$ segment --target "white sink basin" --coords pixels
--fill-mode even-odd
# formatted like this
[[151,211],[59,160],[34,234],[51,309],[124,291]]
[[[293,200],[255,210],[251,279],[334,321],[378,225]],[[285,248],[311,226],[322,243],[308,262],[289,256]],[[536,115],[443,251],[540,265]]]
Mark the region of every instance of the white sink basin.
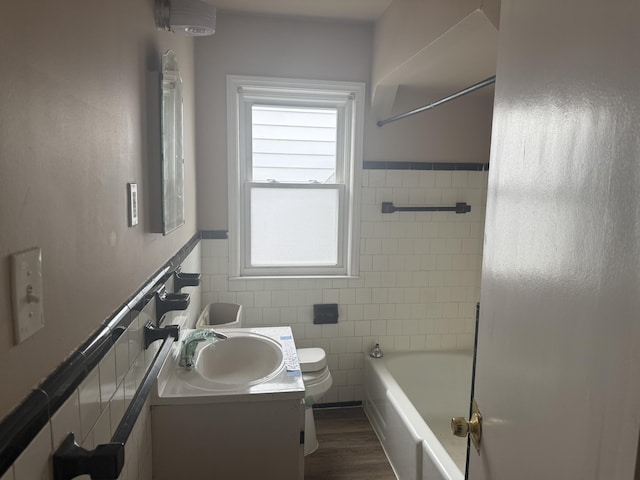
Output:
[[[203,330],[211,333],[211,329],[181,329],[181,340],[174,344],[172,352],[159,373],[156,386],[152,394],[152,404],[157,405],[182,405],[256,401],[264,395],[274,398],[304,398],[305,390],[296,355],[291,327],[253,327],[221,330],[216,333],[227,335],[228,339],[213,339],[213,334],[202,335]],[[186,349],[187,345],[183,342],[189,339],[196,340],[195,349]],[[193,366],[189,369],[179,364],[185,364],[188,358]]]
[[184,370],[182,377],[188,383],[195,387],[216,390],[243,389],[269,380],[278,374],[284,367],[284,359],[281,345],[269,337],[255,333],[226,331],[227,339],[208,342],[202,344],[196,353],[195,365],[190,371]]

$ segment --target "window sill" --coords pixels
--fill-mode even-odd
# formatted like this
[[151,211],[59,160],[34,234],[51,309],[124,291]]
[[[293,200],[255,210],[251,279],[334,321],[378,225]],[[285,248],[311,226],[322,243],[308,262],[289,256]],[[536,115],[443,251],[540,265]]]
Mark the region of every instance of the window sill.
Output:
[[360,279],[360,276],[356,275],[287,275],[267,275],[263,276],[235,276],[229,277],[229,281],[240,280],[286,280],[291,279],[298,280],[302,279],[309,280],[320,280],[324,279],[339,280],[345,280]]

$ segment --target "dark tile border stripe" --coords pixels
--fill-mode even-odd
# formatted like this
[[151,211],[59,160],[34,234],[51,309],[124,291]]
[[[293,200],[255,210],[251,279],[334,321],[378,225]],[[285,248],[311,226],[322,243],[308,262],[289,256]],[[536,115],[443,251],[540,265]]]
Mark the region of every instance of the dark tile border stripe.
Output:
[[425,170],[448,171],[487,171],[489,168],[489,163],[456,163],[434,162],[401,162],[379,161],[363,161],[363,169],[368,170]]
[[201,231],[201,238],[204,239],[227,239],[228,237],[228,231],[224,230],[210,230],[206,231]]
[[65,360],[11,412],[0,422],[0,477],[8,470],[18,457],[87,376],[99,363],[136,316],[153,297],[147,294],[157,285],[166,281],[183,262],[202,238],[199,231],[135,293],[106,320],[99,329]]

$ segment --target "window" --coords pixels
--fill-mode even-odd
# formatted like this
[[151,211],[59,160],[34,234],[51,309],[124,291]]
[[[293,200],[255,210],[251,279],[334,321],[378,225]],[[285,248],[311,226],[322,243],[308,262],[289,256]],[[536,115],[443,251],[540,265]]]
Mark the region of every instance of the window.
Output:
[[229,76],[227,81],[229,129],[229,225],[231,276],[324,275],[348,276],[357,274],[357,195],[356,182],[362,159],[362,135],[364,84],[348,82],[319,82],[235,76]]

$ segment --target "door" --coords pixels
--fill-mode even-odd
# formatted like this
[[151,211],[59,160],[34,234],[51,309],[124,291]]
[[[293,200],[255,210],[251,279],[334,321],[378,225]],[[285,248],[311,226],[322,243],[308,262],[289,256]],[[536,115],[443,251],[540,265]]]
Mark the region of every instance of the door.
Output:
[[475,388],[475,399],[483,415],[482,447],[479,455],[471,448],[469,470],[470,480],[634,479],[640,424],[640,57],[640,2],[628,0],[503,0],[486,226]]

